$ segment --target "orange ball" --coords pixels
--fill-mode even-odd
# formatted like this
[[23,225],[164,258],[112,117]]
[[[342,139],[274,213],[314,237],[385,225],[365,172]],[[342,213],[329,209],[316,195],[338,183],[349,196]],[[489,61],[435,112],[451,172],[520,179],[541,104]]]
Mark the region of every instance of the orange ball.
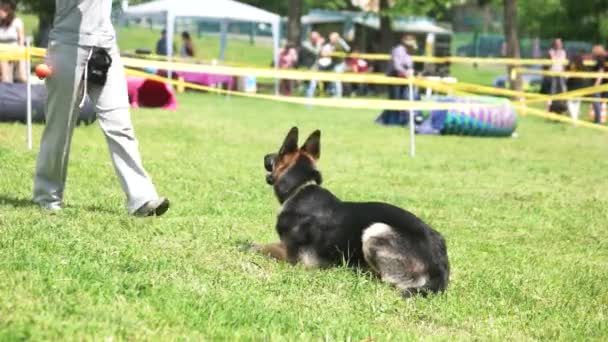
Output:
[[35,71],[36,75],[41,79],[43,79],[50,75],[51,74],[51,70],[49,66],[45,64],[40,64],[36,66]]

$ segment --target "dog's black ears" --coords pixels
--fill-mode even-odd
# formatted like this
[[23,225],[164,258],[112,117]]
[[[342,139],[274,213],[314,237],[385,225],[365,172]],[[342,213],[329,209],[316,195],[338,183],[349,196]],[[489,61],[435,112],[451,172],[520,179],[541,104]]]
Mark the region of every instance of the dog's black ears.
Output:
[[315,130],[307,139],[305,143],[302,145],[301,149],[309,154],[317,161],[320,157],[320,140],[321,134],[320,130]]
[[279,157],[281,157],[287,154],[293,153],[297,152],[298,148],[298,128],[296,127],[292,127],[288,133],[284,141],[282,146],[279,151]]

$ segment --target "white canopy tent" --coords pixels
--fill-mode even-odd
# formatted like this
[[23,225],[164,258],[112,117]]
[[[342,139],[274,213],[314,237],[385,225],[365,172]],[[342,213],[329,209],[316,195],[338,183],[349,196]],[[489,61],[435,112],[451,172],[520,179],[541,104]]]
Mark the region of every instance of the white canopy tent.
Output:
[[220,57],[223,58],[227,43],[227,31],[228,25],[231,21],[267,23],[272,26],[273,44],[273,54],[274,66],[278,65],[278,55],[280,35],[280,27],[281,19],[279,15],[245,4],[232,0],[201,0],[197,1],[187,0],[158,0],[138,5],[128,7],[124,13],[127,18],[156,17],[166,17],[168,58],[170,58],[174,55],[173,44],[176,18],[198,18],[219,22],[221,29]]

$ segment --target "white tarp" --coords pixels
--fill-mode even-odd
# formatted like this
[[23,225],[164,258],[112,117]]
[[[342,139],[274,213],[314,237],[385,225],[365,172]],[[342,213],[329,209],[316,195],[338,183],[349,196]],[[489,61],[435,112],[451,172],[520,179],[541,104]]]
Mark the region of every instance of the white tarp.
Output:
[[158,0],[139,5],[131,6],[126,9],[124,14],[127,18],[148,17],[155,17],[162,16],[166,17],[167,35],[167,46],[169,59],[173,56],[173,42],[176,18],[199,18],[222,23],[220,55],[223,57],[226,45],[227,24],[232,21],[249,22],[268,23],[272,25],[274,54],[273,58],[275,66],[278,65],[278,56],[280,33],[280,16],[253,6],[232,0]]
[[137,16],[156,15],[169,12],[175,17],[197,17],[209,19],[236,21],[271,23],[279,22],[280,17],[273,13],[245,4],[231,0],[200,0],[196,1],[188,0],[158,0],[130,7],[124,12],[129,16]]

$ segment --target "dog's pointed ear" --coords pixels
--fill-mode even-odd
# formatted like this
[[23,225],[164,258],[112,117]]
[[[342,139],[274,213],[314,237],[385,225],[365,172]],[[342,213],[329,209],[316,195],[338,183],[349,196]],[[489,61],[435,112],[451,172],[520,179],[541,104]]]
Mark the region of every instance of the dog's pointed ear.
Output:
[[290,131],[288,133],[279,151],[279,156],[281,157],[287,154],[297,152],[298,148],[298,128],[296,127],[292,127]]
[[302,145],[301,149],[309,154],[317,161],[320,157],[320,142],[321,134],[320,130],[315,130],[307,139],[305,143]]

